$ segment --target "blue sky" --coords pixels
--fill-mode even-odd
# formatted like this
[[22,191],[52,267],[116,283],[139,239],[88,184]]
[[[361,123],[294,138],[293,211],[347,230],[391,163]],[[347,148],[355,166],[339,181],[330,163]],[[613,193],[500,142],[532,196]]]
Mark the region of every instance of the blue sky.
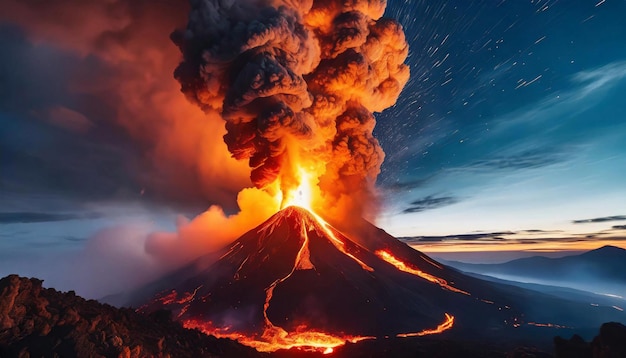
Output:
[[379,116],[377,133],[387,155],[379,182],[388,200],[385,212],[379,224],[398,236],[447,235],[464,232],[541,229],[592,232],[612,228],[605,223],[574,225],[571,220],[616,215],[626,211],[626,107],[621,96],[626,89],[626,26],[619,16],[626,10],[625,1],[588,2],[530,1],[449,1],[436,4],[419,1],[389,6],[388,13],[404,22],[411,49],[412,78],[396,106]]

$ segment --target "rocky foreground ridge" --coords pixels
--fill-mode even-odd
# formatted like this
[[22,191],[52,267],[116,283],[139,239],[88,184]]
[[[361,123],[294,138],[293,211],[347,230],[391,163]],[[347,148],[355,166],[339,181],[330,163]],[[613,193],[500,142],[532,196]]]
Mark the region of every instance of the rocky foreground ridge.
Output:
[[[0,280],[0,357],[271,357],[319,356],[301,351],[280,351],[270,354],[260,353],[231,340],[212,337],[195,330],[188,330],[172,320],[169,311],[159,311],[149,315],[141,314],[126,308],[117,308],[91,300],[86,300],[69,291],[65,293],[43,288],[41,280],[10,275]],[[333,355],[337,357],[421,357],[530,358],[552,357],[554,355],[531,348],[504,349],[493,344],[417,338],[405,339],[373,340],[339,347]],[[576,335],[570,339],[555,338],[555,357],[606,358],[626,358],[626,326],[613,322],[603,325],[597,337],[589,344]]]
[[231,340],[220,339],[202,334],[198,331],[185,329],[177,323],[173,322],[166,311],[155,312],[151,315],[142,315],[131,309],[120,309],[92,300],[85,300],[72,292],[62,293],[55,290],[42,288],[42,280],[11,275],[0,279],[0,357],[167,357],[259,357],[258,352]]

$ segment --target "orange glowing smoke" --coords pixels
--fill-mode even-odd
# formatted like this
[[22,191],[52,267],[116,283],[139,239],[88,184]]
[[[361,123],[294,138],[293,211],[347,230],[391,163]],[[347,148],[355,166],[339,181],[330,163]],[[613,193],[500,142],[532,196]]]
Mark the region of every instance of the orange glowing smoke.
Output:
[[173,33],[171,37],[182,53],[182,60],[174,72],[186,97],[206,111],[219,113],[226,122],[225,143],[234,158],[247,161],[253,186],[271,193],[285,207],[299,195],[297,189],[306,179],[319,191],[314,200],[323,212],[339,219],[353,213],[358,215],[373,202],[374,186],[384,155],[373,133],[375,119],[372,112],[379,112],[394,104],[409,78],[409,68],[404,62],[408,54],[408,47],[401,25],[394,20],[382,18],[386,4],[385,0],[336,2],[317,0],[300,1],[269,0],[236,2],[210,1],[193,1],[187,27]]
[[445,312],[445,321],[434,329],[428,330],[424,330],[419,332],[413,333],[409,333],[399,334],[396,336],[401,338],[410,337],[421,336],[441,333],[453,327],[454,321],[454,316],[453,316]]
[[420,277],[426,280],[436,284],[447,290],[468,295],[470,295],[470,293],[456,288],[448,284],[449,283],[445,280],[424,272],[420,270],[409,267],[408,265],[394,256],[390,252],[383,250],[379,250],[374,253],[382,259],[400,270]]

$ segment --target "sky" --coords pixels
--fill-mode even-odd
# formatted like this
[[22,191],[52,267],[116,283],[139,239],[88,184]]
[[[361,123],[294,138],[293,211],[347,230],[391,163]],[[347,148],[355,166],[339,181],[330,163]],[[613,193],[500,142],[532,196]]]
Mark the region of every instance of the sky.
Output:
[[[386,154],[377,185],[384,205],[376,225],[425,252],[470,251],[539,251],[592,249],[608,243],[626,248],[626,106],[622,97],[626,90],[626,35],[626,0],[559,1],[555,0],[389,1],[386,15],[402,22],[410,48],[411,78],[395,106],[377,114],[375,133]],[[49,260],[106,246],[133,259],[136,251],[123,250],[126,244],[141,250],[141,238],[157,230],[175,230],[183,215],[191,218],[213,204],[221,205],[228,214],[236,212],[236,193],[248,184],[245,165],[230,159],[221,138],[224,124],[204,121],[202,113],[185,99],[171,73],[179,60],[178,50],[168,38],[173,29],[184,24],[188,10],[177,1],[137,1],[125,7],[86,2],[59,1],[33,11],[32,1],[7,1],[0,17],[0,42],[4,48],[0,60],[0,273],[42,274],[28,264],[34,260]]]
[[[622,98],[626,85],[626,25],[619,16],[626,10],[626,1],[464,1],[391,3],[387,15],[401,19],[411,46],[411,80],[395,107],[379,115],[376,131],[387,154],[379,181],[386,199],[386,210],[378,224],[397,236],[447,236],[465,233],[508,233],[507,239],[567,238],[577,242],[591,234],[585,249],[604,243],[600,238],[613,236],[623,238],[624,212],[626,208],[626,107]],[[430,250],[451,250],[441,246],[449,240],[459,250],[458,242],[476,245],[479,240],[468,241],[458,238],[439,241],[439,249],[431,245]],[[541,230],[550,232],[529,234],[523,230]],[[580,220],[609,217],[613,220]]]

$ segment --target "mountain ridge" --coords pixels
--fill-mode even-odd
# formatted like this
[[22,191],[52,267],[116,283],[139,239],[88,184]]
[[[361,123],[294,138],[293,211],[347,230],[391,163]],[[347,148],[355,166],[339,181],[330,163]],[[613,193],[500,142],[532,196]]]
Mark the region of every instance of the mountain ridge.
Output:
[[626,296],[626,250],[615,246],[606,245],[599,248],[575,255],[566,256],[558,258],[551,258],[540,256],[535,256],[517,259],[502,263],[494,264],[475,264],[456,261],[444,261],[449,265],[463,271],[498,277],[509,277],[529,280],[533,279],[539,282],[559,282],[563,285],[580,289],[585,283],[594,286],[602,285],[603,289],[608,288],[623,292],[622,296]]

